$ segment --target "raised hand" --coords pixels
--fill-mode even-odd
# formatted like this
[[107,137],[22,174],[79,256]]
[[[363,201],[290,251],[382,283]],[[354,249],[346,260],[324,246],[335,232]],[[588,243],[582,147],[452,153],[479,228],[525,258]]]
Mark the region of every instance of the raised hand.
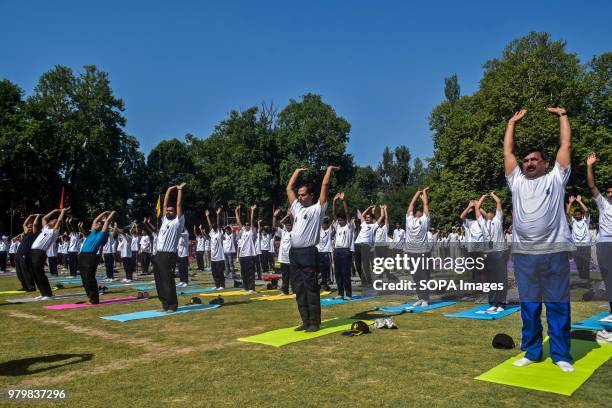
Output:
[[280,208],[279,208],[275,210],[273,214],[274,217],[277,217],[281,210]]
[[251,205],[250,209],[253,211],[257,209],[257,205],[256,204],[252,204],[254,205]]
[[221,208],[217,208],[216,210],[216,214],[219,215],[221,214]]
[[489,193],[492,198],[497,202],[501,201],[500,200],[500,198],[496,195],[494,191],[493,191]]
[[572,204],[575,200],[576,202],[576,197],[574,195],[570,195],[569,199],[569,203]]
[[176,186],[178,190],[179,189],[180,190],[184,188],[187,184],[188,183],[184,182]]
[[513,116],[508,122],[515,123],[519,121],[526,115],[527,111],[526,109],[521,109],[520,111],[516,112]]
[[576,201],[580,203],[582,201],[581,196],[582,195],[578,195],[576,198]]
[[329,166],[328,165],[327,170],[336,171],[340,170],[340,167],[338,166]]
[[205,211],[205,212],[206,217],[209,217],[210,216],[210,212],[207,208]]
[[344,201],[345,197],[345,193],[344,192],[340,192],[342,193],[339,193],[339,196],[340,200]]
[[566,110],[564,108],[560,107],[551,107],[547,108],[547,111],[551,113],[557,114],[559,116],[563,116],[561,115],[566,114]]
[[590,166],[594,165],[597,161],[597,157],[595,153],[593,152],[592,152],[588,154],[587,159],[586,161],[588,166]]
[[334,196],[333,200],[335,201],[339,199],[340,199],[340,193],[338,193]]

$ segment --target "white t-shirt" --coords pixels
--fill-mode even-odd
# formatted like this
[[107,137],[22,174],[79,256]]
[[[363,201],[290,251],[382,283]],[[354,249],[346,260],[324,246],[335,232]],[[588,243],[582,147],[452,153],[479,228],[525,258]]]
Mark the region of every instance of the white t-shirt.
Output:
[[133,253],[137,253],[139,249],[140,245],[140,237],[141,236],[132,234],[131,237],[132,237],[131,244],[131,250]]
[[236,246],[234,233],[233,232],[229,234],[225,233],[223,235],[223,246],[224,254],[227,254],[236,253]]
[[602,194],[598,194],[600,195],[595,199],[599,212],[599,235],[598,242],[612,242],[612,203],[605,198]]
[[587,214],[579,221],[575,220],[572,216],[570,221],[572,236],[572,240],[576,245],[581,246],[591,246],[591,235],[589,230],[590,218]]
[[205,252],[210,252],[210,238],[207,236],[204,241],[204,248]]
[[158,234],[157,232],[153,232],[152,234],[153,238],[152,253],[154,256],[157,252],[157,246],[158,238]]
[[556,161],[553,169],[548,173],[535,179],[527,179],[518,165],[510,175],[506,176],[509,187],[512,194],[513,214],[513,252],[520,253],[551,253],[574,250],[575,247],[571,241],[571,235],[567,221],[564,207],[565,193],[565,187],[571,172],[571,167],[563,168]]
[[149,235],[145,235],[140,237],[140,243],[139,241],[140,251],[143,253],[151,253],[152,248],[151,239]]
[[58,246],[57,241],[54,241],[52,245],[50,245],[46,252],[46,254],[48,258],[57,256]]
[[429,226],[430,220],[427,215],[423,214],[419,217],[417,217],[412,214],[407,213],[406,218],[405,241],[405,246],[406,252],[426,252],[430,249],[429,240]]
[[211,245],[211,261],[224,261],[223,242],[223,233],[220,229],[215,232],[212,228],[209,234]]
[[114,249],[115,243],[115,238],[112,233],[109,233],[108,238],[104,246],[103,247],[103,254],[113,254],[115,251],[115,247]]
[[266,233],[262,233],[259,239],[259,242],[261,251],[264,251],[269,252],[270,246],[270,236]]
[[319,242],[320,226],[326,211],[327,203],[321,206],[320,201],[308,207],[304,207],[296,198],[291,205],[291,210],[294,217],[294,221],[291,236],[291,242],[292,248],[304,248],[316,246]]
[[7,240],[5,239],[1,239],[0,237],[0,252],[7,252],[9,248],[9,245]]
[[118,243],[117,250],[120,254],[121,258],[131,258],[132,254],[131,247],[131,239],[132,239],[131,235],[127,234],[119,234],[118,237]]
[[376,229],[375,233],[375,237],[374,239],[376,244],[385,243],[387,242],[388,234],[388,228],[386,224],[383,225]]
[[256,253],[257,255],[261,255],[262,251],[261,249],[260,234],[258,233],[256,234],[255,235],[255,247]]
[[179,237],[184,228],[185,219],[184,216],[176,217],[171,220],[167,219],[164,215],[162,219],[162,224],[158,232],[156,248],[158,252],[167,252],[176,253],[178,245]]
[[504,232],[503,231],[503,215],[502,211],[496,211],[495,217],[491,220],[488,220],[481,216],[477,220],[479,226],[482,232],[483,240],[484,244],[483,247],[486,251],[493,250],[498,251],[506,249]]
[[201,252],[205,251],[205,238],[202,236],[197,236],[196,241],[196,250],[197,252]]
[[278,260],[280,263],[289,264],[290,262],[289,256],[289,252],[291,247],[291,236],[292,232],[287,231],[285,227],[281,228],[277,228],[277,235],[281,240],[279,250]]
[[80,241],[79,243],[80,238],[78,233],[72,232],[69,235],[68,253],[69,252],[79,252],[79,247]]
[[241,233],[240,239],[241,243],[239,257],[243,257],[256,256],[255,240],[255,236],[258,232],[251,227],[248,231],[244,228],[242,228]]
[[330,225],[326,230],[321,227],[320,232],[319,242],[317,245],[318,252],[322,252],[329,253],[333,252],[332,239],[331,240],[332,233],[332,229]]
[[180,233],[177,248],[177,257],[183,258],[189,256],[189,234],[186,230],[182,230],[184,231]]
[[62,242],[58,247],[58,253],[61,254],[67,254],[67,249],[68,243],[66,242]]
[[375,222],[371,223],[361,222],[360,229],[355,240],[355,244],[366,244],[372,246],[374,245],[374,237],[376,230],[380,227],[378,223]]
[[30,249],[38,249],[46,252],[50,246],[54,244],[56,240],[59,235],[58,231],[53,229],[47,225],[42,228],[42,230],[36,238],[33,243]]
[[16,239],[14,240],[12,240],[9,249],[9,253],[12,254],[16,253],[18,247],[20,243],[20,240]]
[[402,248],[404,244],[405,240],[405,234],[406,236],[405,230],[400,228],[396,228],[393,232],[393,236],[392,241],[396,244],[395,247],[398,248]]
[[335,231],[335,237],[334,248],[343,248],[350,249],[353,239],[353,228],[351,224],[347,222],[344,226],[340,226],[338,222],[335,222],[333,227]]
[[275,254],[276,250],[275,249],[275,241],[274,234],[271,234],[269,240],[269,251],[271,254]]

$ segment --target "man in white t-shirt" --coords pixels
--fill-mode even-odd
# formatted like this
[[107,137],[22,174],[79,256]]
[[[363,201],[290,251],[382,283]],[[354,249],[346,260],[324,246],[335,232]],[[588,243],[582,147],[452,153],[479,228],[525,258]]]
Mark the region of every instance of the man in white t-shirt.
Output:
[[5,273],[6,271],[7,255],[8,255],[9,247],[8,236],[3,235],[0,239],[0,273]]
[[320,286],[323,290],[328,291],[330,290],[330,285],[332,262],[333,243],[332,240],[333,231],[327,217],[324,217],[321,226],[319,236],[319,243],[317,244],[318,258],[318,265],[320,278]]
[[297,168],[288,183],[286,189],[288,199],[294,219],[294,223],[291,238],[290,261],[290,277],[295,291],[298,308],[303,323],[295,331],[303,330],[310,332],[318,331],[321,323],[320,289],[318,282],[318,266],[317,258],[318,252],[316,246],[319,242],[320,230],[321,223],[327,206],[327,198],[331,176],[334,170],[339,170],[339,167],[329,166],[323,179],[318,202],[314,203],[314,196],[311,184],[305,184],[298,188],[297,195],[294,191],[299,175],[307,169]]
[[[612,183],[607,185],[605,189],[605,197],[599,191],[596,186],[593,166],[597,163],[597,157],[595,153],[590,153],[587,159],[587,181],[598,208],[599,214],[599,232],[597,242],[597,262],[603,279],[605,283],[610,309],[610,313],[612,316]],[[598,341],[612,343],[612,332],[604,330],[597,333],[597,337]]]
[[205,238],[203,232],[202,233],[203,228],[201,224],[198,228],[194,223],[193,230],[194,234],[196,237],[196,247],[195,251],[196,257],[196,262],[198,271],[203,272],[204,270],[204,264],[205,242]]
[[[178,301],[176,291],[176,285],[173,274],[173,271],[176,265],[178,244],[181,232],[184,228],[185,222],[182,205],[183,201],[183,189],[186,184],[186,182],[176,186],[172,186],[168,188],[164,197],[164,207],[165,214],[162,219],[162,223],[158,233],[156,245],[156,253],[153,259],[153,271],[155,279],[158,297],[162,305],[163,310],[168,313],[176,312],[178,305]],[[170,197],[175,189],[177,191],[176,206],[170,206]]]
[[125,278],[121,282],[125,283],[129,283],[133,280],[132,255],[132,250],[131,244],[132,236],[129,232],[122,230],[124,229],[114,228],[117,233],[117,251],[121,259],[125,274]]
[[233,278],[235,273],[234,261],[236,254],[236,238],[231,226],[225,226],[225,231],[223,235],[223,247],[225,266],[227,277]]
[[[589,280],[590,276],[591,244],[592,244],[590,230],[589,232],[590,219],[589,212],[580,195],[576,197],[571,194],[567,206],[567,215],[572,235],[572,241],[576,246],[576,250],[571,254],[574,260],[579,274],[579,278]],[[572,208],[574,203],[578,203],[581,207],[580,209],[575,209],[572,214]]]
[[241,223],[240,214],[240,203],[235,210],[235,215],[237,223],[241,227],[240,238],[240,247],[239,260],[242,280],[243,290],[249,293],[255,293],[255,273],[256,251],[255,242],[257,230],[254,226],[254,214],[257,207],[255,204],[250,207],[250,211],[249,222],[244,225]]
[[221,208],[216,208],[216,222],[212,224],[210,217],[210,213],[208,209],[205,211],[205,215],[210,231],[209,235],[211,242],[211,268],[216,290],[223,290],[225,287],[225,277],[224,273],[225,263],[225,259],[223,249],[223,232],[220,226],[220,220]]
[[[338,294],[335,299],[339,299],[352,300],[352,295],[351,268],[352,262],[351,246],[353,242],[354,228],[352,223],[347,222],[348,211],[348,201],[343,191],[334,197],[332,205],[332,214],[334,221],[333,227],[335,232],[334,247],[334,267]],[[342,200],[344,212],[336,214],[336,200]]]
[[379,228],[383,221],[384,215],[382,211],[378,220],[374,221],[374,217],[371,212],[376,206],[371,204],[360,216],[361,223],[355,239],[355,264],[363,286],[371,286],[373,281],[372,276],[373,256],[376,230]]
[[290,209],[287,213],[278,223],[282,226],[278,228],[276,219],[281,209],[276,209],[273,214],[273,220],[272,227],[276,232],[276,236],[280,237],[278,260],[280,264],[282,287],[281,285],[281,293],[288,296],[291,279],[290,281],[290,261],[289,254],[291,246],[291,239],[292,225],[290,215]]
[[[418,191],[414,195],[408,206],[406,216],[406,221],[405,252],[414,258],[422,257],[425,261],[431,252],[431,245],[428,241],[428,232],[430,223],[429,208],[429,198],[427,193],[428,187]],[[410,272],[416,285],[417,300],[412,306],[428,306],[429,302],[429,292],[426,285],[430,277],[430,272],[428,266],[428,262],[422,262],[415,270]],[[422,202],[423,210],[415,210],[416,200],[420,198]]]
[[[40,299],[45,300],[53,296],[52,290],[44,271],[44,267],[47,255],[47,250],[54,244],[58,237],[61,224],[64,218],[66,211],[70,211],[68,207],[63,209],[56,209],[45,215],[42,219],[42,230],[32,244],[30,254],[30,274],[33,278],[36,286],[40,292]],[[57,219],[51,219],[56,213],[60,213]]]
[[183,288],[188,286],[189,280],[189,233],[185,226],[180,234],[177,249],[177,267],[179,278],[179,283],[176,284],[176,288],[177,287]]
[[[506,308],[507,286],[507,245],[505,241],[503,225],[503,211],[501,199],[493,192],[487,195],[483,195],[476,205],[474,211],[477,216],[477,221],[481,229],[483,236],[483,247],[484,263],[487,283],[494,284],[499,287],[502,287],[498,290],[491,290],[488,295],[489,308],[486,311],[487,314],[496,314],[504,311]],[[496,212],[487,212],[484,217],[480,208],[484,199],[489,195],[496,201]]]
[[525,356],[514,362],[515,366],[525,366],[543,359],[541,312],[543,300],[546,306],[550,352],[553,362],[564,372],[574,372],[570,350],[570,330],[571,326],[569,272],[569,252],[574,248],[564,210],[565,187],[571,172],[571,131],[565,108],[548,108],[549,112],[558,115],[560,123],[560,144],[552,170],[547,173],[549,159],[542,149],[531,147],[526,149],[522,159],[522,170],[514,154],[514,125],[526,114],[526,110],[518,111],[508,122],[504,138],[504,161],[505,173],[512,196],[513,234],[513,261],[521,304],[522,330],[521,349],[525,351]]

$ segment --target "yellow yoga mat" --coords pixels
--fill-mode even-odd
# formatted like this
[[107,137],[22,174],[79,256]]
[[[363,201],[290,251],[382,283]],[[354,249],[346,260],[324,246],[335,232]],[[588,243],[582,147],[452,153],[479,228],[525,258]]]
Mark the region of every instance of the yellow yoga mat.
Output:
[[[280,300],[295,299],[295,295],[293,294],[287,295],[282,294],[278,295],[265,295],[260,297],[254,298],[251,300],[272,301]],[[324,291],[320,293],[321,296],[325,296],[330,294],[332,292],[326,291]]]
[[525,352],[507,360],[499,365],[480,375],[475,379],[502,384],[570,396],[602,365],[612,357],[612,345],[606,344],[601,344],[591,341],[572,339],[571,344],[571,355],[575,360],[574,365],[575,371],[571,373],[562,372],[552,361],[549,356],[549,345],[547,340],[544,344],[544,361],[531,364],[525,367],[517,367],[513,365],[514,361],[524,356]]
[[268,293],[279,292],[276,290],[264,290],[258,291],[254,293],[248,293],[242,290],[236,290],[234,291],[226,291],[207,293],[200,293],[199,296],[206,297],[217,297],[222,296],[220,297],[231,296],[249,296],[254,295],[260,293]]
[[12,291],[4,291],[0,292],[0,295],[17,294],[27,293],[25,291],[19,290],[14,290]]

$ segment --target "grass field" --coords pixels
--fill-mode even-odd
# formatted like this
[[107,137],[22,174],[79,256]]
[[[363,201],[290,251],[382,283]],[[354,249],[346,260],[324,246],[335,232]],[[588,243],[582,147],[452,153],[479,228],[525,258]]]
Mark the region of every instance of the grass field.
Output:
[[[491,347],[492,337],[499,332],[509,333],[517,342],[520,338],[520,317],[518,313],[498,321],[484,321],[446,318],[442,315],[474,306],[468,302],[424,313],[407,314],[394,318],[400,330],[381,330],[369,335],[350,338],[335,334],[278,348],[241,342],[237,338],[298,324],[299,319],[295,301],[249,302],[247,296],[226,298],[226,304],[215,310],[123,323],[101,320],[99,316],[160,308],[157,300],[62,311],[43,309],[41,303],[19,304],[0,303],[0,388],[64,389],[69,397],[64,405],[77,407],[238,406],[513,406],[607,406],[612,399],[612,361],[605,363],[571,398],[473,380],[476,376],[517,354],[519,350],[496,350]],[[322,309],[323,318],[349,317],[382,304],[396,304],[407,299],[400,296],[386,296],[375,300],[350,303]],[[574,302],[574,321],[604,310],[600,302]],[[19,289],[16,277],[0,276],[0,291]],[[104,297],[134,294],[134,289],[118,287]],[[196,282],[210,282],[210,273],[198,275]],[[193,295],[182,295],[181,304],[187,303]],[[25,295],[0,295],[2,300]],[[61,291],[66,293],[82,291],[77,288]]]

